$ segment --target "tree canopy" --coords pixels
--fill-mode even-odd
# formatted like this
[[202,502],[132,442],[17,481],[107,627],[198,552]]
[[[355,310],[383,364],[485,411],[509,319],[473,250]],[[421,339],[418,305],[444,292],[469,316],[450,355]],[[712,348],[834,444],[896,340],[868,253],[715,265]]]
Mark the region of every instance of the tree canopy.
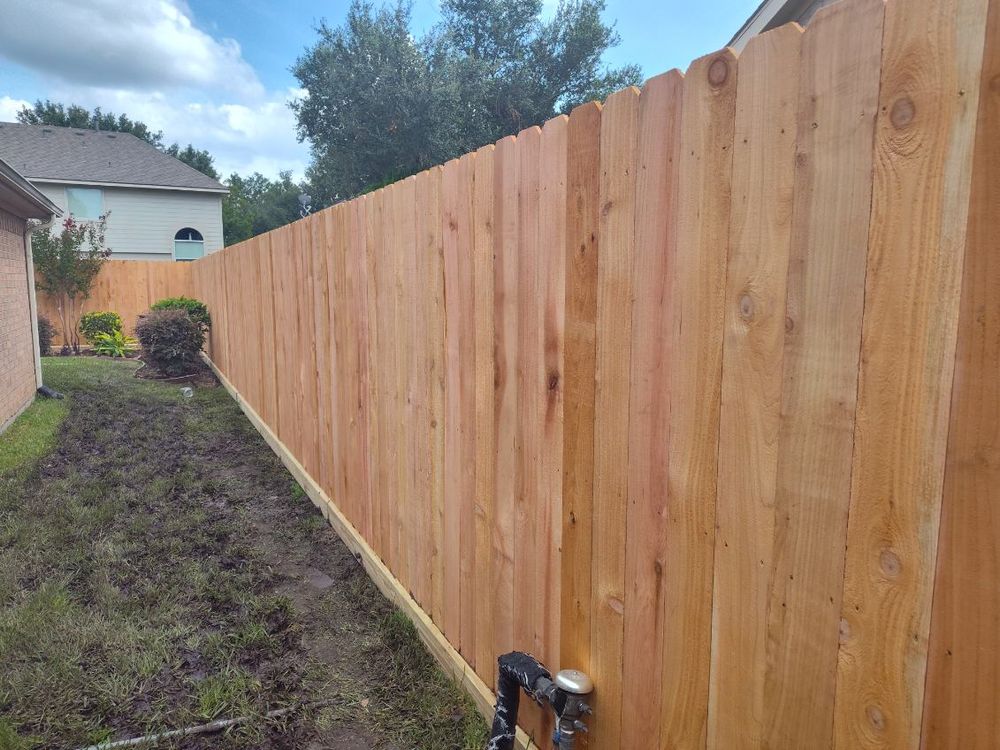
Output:
[[298,198],[307,188],[292,181],[291,171],[283,171],[277,180],[271,180],[257,172],[244,178],[234,172],[228,179],[229,194],[223,199],[224,242],[228,246],[299,219],[301,206]]
[[393,6],[376,9],[370,1],[354,0],[341,27],[320,23],[317,42],[299,58],[292,70],[307,94],[294,105],[300,138],[310,143],[313,159],[307,176],[322,206],[437,164],[545,120],[584,101],[602,98],[613,91],[641,81],[638,67],[609,68],[601,63],[605,51],[620,42],[616,31],[601,19],[605,0],[561,0],[553,17],[542,19],[542,0],[441,0],[442,22],[419,39],[412,34],[410,4],[400,0]]

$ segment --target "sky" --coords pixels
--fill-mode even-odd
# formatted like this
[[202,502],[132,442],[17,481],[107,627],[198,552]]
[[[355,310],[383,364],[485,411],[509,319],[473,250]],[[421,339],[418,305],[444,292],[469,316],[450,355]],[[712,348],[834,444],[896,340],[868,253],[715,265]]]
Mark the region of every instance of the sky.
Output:
[[[208,149],[222,174],[260,172],[272,178],[284,169],[301,178],[309,161],[308,146],[297,141],[294,115],[287,104],[303,94],[289,68],[316,39],[315,27],[322,19],[332,26],[341,25],[351,0],[0,0],[0,121],[13,121],[19,108],[40,98],[125,114],[163,132],[165,141]],[[758,5],[758,0],[717,0],[707,3],[673,0],[607,0],[606,21],[615,23],[622,42],[604,56],[609,65],[638,64],[647,78],[675,67],[684,70],[692,59],[723,47]],[[438,0],[413,0],[414,31],[419,34],[439,21]],[[551,14],[558,0],[544,0],[545,14]]]

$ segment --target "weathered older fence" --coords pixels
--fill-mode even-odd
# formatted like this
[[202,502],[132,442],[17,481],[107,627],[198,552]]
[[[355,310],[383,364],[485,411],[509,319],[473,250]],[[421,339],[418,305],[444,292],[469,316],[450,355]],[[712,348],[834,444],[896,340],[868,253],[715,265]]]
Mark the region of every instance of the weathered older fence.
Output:
[[[1000,336],[1000,145],[1000,1],[975,0],[850,0],[822,9],[805,32],[791,25],[753,39],[739,58],[724,50],[660,77],[446,164],[195,262],[190,291],[211,305],[213,362],[420,608],[481,679],[492,684],[497,653],[529,649],[549,665],[587,669],[598,685],[591,743],[594,748],[989,748],[1000,738]],[[545,722],[529,714],[525,727],[538,733]]]

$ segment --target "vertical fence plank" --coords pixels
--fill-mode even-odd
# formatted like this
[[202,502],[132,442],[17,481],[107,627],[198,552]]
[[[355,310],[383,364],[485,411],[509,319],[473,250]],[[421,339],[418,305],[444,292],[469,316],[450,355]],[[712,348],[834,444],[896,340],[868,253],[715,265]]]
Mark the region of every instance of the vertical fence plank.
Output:
[[494,222],[494,146],[490,145],[477,150],[474,164],[473,223],[473,249],[475,388],[475,596],[474,604],[475,616],[476,672],[485,683],[492,686],[495,679],[495,660],[493,632],[494,608],[494,593],[492,587],[492,537],[495,491],[494,374],[494,269],[493,260],[495,239]]
[[422,277],[427,290],[426,298],[428,322],[427,338],[429,377],[429,411],[432,441],[429,446],[430,472],[430,579],[431,614],[438,627],[442,627],[444,615],[444,555],[445,535],[444,531],[445,459],[445,403],[444,399],[446,358],[445,345],[446,312],[445,308],[442,207],[443,167],[436,167],[427,171],[425,229],[424,241],[426,254]]
[[460,638],[459,651],[469,664],[475,666],[475,614],[474,601],[477,595],[475,588],[475,502],[476,480],[475,471],[476,451],[475,418],[476,411],[474,274],[473,199],[475,153],[470,153],[459,159],[458,245],[458,294],[445,293],[448,303],[454,300],[459,304],[459,367],[458,396],[460,404],[460,443],[461,489],[457,505],[459,513],[459,574]]
[[995,245],[1000,224],[996,206],[1000,206],[1000,142],[996,137],[1000,125],[1000,2],[992,1],[989,10],[976,135],[965,263],[941,523],[941,531],[930,634],[929,657],[922,737],[922,747],[986,750],[995,746],[1000,733],[1000,561],[1000,402],[1000,259]]
[[430,170],[416,175],[414,202],[414,232],[415,242],[410,286],[415,287],[412,303],[410,335],[415,351],[412,373],[413,378],[411,395],[413,427],[409,449],[413,457],[412,482],[409,488],[412,503],[411,524],[411,592],[425,611],[431,612],[432,554],[432,516],[433,448],[438,425],[432,411],[431,386],[434,370],[431,328],[431,278],[429,269],[437,250],[434,231],[428,228],[433,225],[440,227],[439,197],[432,192]]
[[314,310],[315,287],[311,249],[311,226],[316,220],[311,216],[292,225],[295,233],[294,268],[297,298],[295,308],[297,315],[297,326],[296,335],[299,382],[297,409],[298,428],[302,434],[301,461],[310,475],[319,478],[319,430],[318,419],[319,411],[317,397],[316,336]]
[[409,534],[412,529],[413,495],[411,488],[413,469],[411,445],[414,426],[412,402],[409,398],[414,360],[414,343],[412,333],[412,280],[415,273],[415,179],[410,177],[394,185],[393,217],[392,215],[395,314],[394,339],[397,366],[394,391],[396,403],[395,428],[397,451],[394,506],[396,510],[394,517],[397,577],[408,591],[413,591]]
[[598,260],[594,474],[591,641],[601,645],[591,653],[591,669],[597,686],[595,710],[603,717],[595,726],[591,742],[595,747],[619,747],[622,709],[622,654],[625,574],[625,523],[628,482],[629,366],[631,331],[632,261],[634,242],[634,207],[639,90],[632,87],[609,97],[602,112],[599,241],[601,249]]
[[536,541],[536,522],[534,510],[540,501],[540,456],[541,424],[538,418],[542,402],[539,387],[542,381],[543,356],[541,334],[541,307],[539,303],[539,256],[543,251],[539,244],[539,164],[541,133],[540,128],[535,127],[520,131],[517,137],[518,165],[518,283],[517,406],[516,473],[514,587],[514,649],[530,652],[534,650],[534,625],[537,613],[544,604],[539,599],[536,585],[540,548]]
[[668,227],[677,219],[677,191],[683,76],[675,71],[650,79],[642,89],[639,105],[635,211],[635,250],[632,277],[632,343],[630,368],[628,454],[629,459],[624,601],[623,672],[630,676],[623,685],[622,747],[657,744],[662,681],[664,546],[666,540],[667,482],[670,399],[669,385],[671,316],[670,282],[674,251]]
[[348,338],[356,348],[355,364],[357,380],[350,395],[351,403],[358,405],[352,413],[351,470],[347,475],[353,479],[347,490],[357,495],[359,506],[358,527],[369,541],[374,539],[375,491],[372,468],[375,458],[375,419],[373,414],[371,356],[373,350],[375,320],[371,317],[371,268],[368,261],[367,238],[367,213],[371,203],[364,196],[348,203],[348,274],[350,294],[350,318],[352,324]]
[[259,330],[262,361],[262,409],[261,414],[267,423],[273,427],[279,425],[277,371],[278,355],[276,341],[275,313],[277,284],[272,269],[272,241],[274,234],[269,232],[259,237],[260,252],[257,257],[260,282],[259,296],[261,325]]
[[332,210],[328,208],[311,216],[307,226],[310,258],[312,266],[314,345],[317,376],[316,385],[318,456],[318,479],[325,492],[346,512],[350,512],[349,499],[340,497],[337,491],[337,464],[339,432],[335,429],[337,404],[335,386],[339,379],[331,302],[332,288],[329,277],[334,261],[332,257],[332,237],[327,235],[328,218]]
[[462,188],[460,164],[457,158],[444,165],[442,188],[442,216],[445,317],[445,427],[443,544],[442,551],[443,573],[443,631],[454,645],[460,645],[461,505],[463,468],[462,463],[462,407],[461,388],[462,384],[461,337],[463,306],[462,302],[459,221]]
[[496,454],[496,471],[493,537],[492,589],[495,593],[494,636],[494,653],[501,654],[511,651],[514,643],[514,520],[516,489],[517,361],[519,296],[518,291],[518,261],[517,142],[512,136],[497,142],[494,160],[495,257],[494,274],[495,356],[496,360],[494,419]]
[[373,538],[375,549],[384,563],[391,568],[388,540],[388,504],[390,500],[388,484],[390,440],[387,427],[389,404],[387,400],[386,383],[393,373],[386,353],[392,344],[387,321],[391,319],[392,310],[385,301],[386,276],[387,272],[382,228],[386,206],[387,191],[383,188],[366,196],[366,241],[370,280],[368,298],[369,329],[371,338],[370,357],[370,399],[372,419],[371,463]]
[[919,743],[929,624],[955,348],[974,132],[986,13],[985,0],[915,0],[886,6],[873,193],[843,605],[844,622],[839,661],[835,714],[837,747],[915,747]]
[[710,669],[713,565],[717,460],[725,286],[730,210],[730,186],[737,71],[734,55],[727,50],[695,60],[685,75],[682,111],[677,219],[670,228],[676,258],[670,291],[672,314],[670,350],[681,353],[671,368],[669,386],[671,396],[670,439],[668,451],[668,510],[664,569],[669,572],[664,588],[665,609],[660,740],[665,747],[699,747],[705,744]]
[[538,386],[543,396],[543,414],[540,452],[541,468],[540,493],[536,510],[536,531],[541,569],[538,584],[542,592],[540,612],[535,624],[534,650],[545,663],[555,667],[559,661],[561,581],[560,556],[561,543],[562,457],[564,433],[564,385],[566,238],[566,186],[568,117],[557,117],[546,123],[542,131],[540,166],[539,244],[540,256],[539,281],[539,299],[542,304],[542,378]]
[[709,747],[759,747],[763,733],[763,689],[768,662],[766,631],[773,566],[775,480],[781,408],[782,361],[787,273],[791,233],[801,29],[792,23],[752,38],[740,56],[736,105],[731,190],[732,194],[725,316],[718,467],[713,620],[713,644],[708,739]]
[[278,346],[277,361],[288,366],[278,368],[278,390],[279,436],[283,443],[300,456],[301,433],[297,428],[297,410],[295,394],[298,390],[298,371],[299,363],[296,358],[295,335],[296,322],[295,305],[298,298],[295,288],[295,281],[292,257],[294,252],[293,237],[293,227],[289,225],[276,230],[272,235],[272,260],[276,294],[275,303],[275,335]]
[[353,484],[350,440],[354,440],[358,368],[356,355],[357,347],[353,339],[357,334],[357,325],[353,319],[349,275],[348,245],[349,241],[348,204],[339,204],[321,212],[317,221],[322,223],[321,235],[324,241],[323,261],[316,269],[317,277],[325,278],[326,291],[324,315],[328,325],[329,369],[325,371],[319,363],[321,385],[328,392],[322,396],[330,431],[325,460],[330,464],[328,494],[356,528],[360,529],[359,510],[362,499],[357,492],[347,490]]
[[787,288],[781,418],[775,486],[773,568],[765,641],[768,653],[763,694],[763,746],[828,747],[832,744],[833,710],[852,453],[871,192],[872,142],[877,104],[884,4],[881,0],[847,0],[819,10],[803,37],[797,132],[795,194]]
[[589,103],[575,108],[570,115],[567,128],[565,306],[563,481],[561,550],[560,665],[590,673],[591,669],[591,570],[595,380],[599,207],[601,104]]

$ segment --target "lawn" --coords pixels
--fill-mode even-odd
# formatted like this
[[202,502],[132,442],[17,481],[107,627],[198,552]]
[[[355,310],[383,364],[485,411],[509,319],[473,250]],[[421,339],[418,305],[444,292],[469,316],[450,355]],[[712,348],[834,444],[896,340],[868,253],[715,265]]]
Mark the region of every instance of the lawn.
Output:
[[[0,750],[76,747],[247,715],[253,719],[226,733],[161,741],[157,748],[395,748],[480,748],[485,742],[486,728],[468,698],[437,669],[407,621],[380,594],[222,387],[198,387],[193,398],[184,398],[179,387],[132,378],[136,364],[89,358],[47,358],[43,363],[46,383],[68,395],[64,402],[37,402],[0,440],[0,730]],[[284,708],[294,709],[276,719],[263,720],[265,713]]]

